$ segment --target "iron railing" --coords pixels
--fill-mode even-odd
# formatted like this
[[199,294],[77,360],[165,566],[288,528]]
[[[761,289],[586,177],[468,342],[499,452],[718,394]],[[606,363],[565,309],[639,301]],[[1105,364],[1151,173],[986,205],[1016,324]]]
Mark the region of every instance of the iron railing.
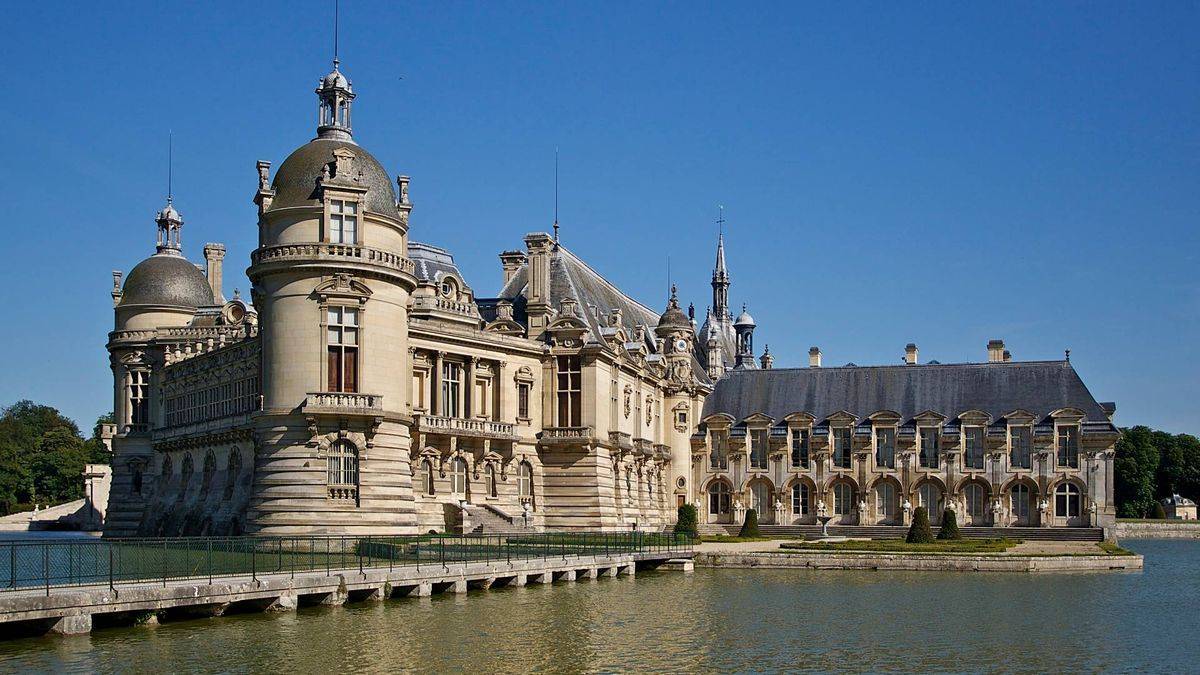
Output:
[[375,570],[427,565],[447,566],[453,563],[486,562],[639,554],[691,555],[693,542],[685,535],[637,532],[551,532],[510,535],[408,535],[264,537],[250,536],[104,539],[98,540],[0,541],[0,592],[39,589],[48,594],[54,589],[93,585],[109,586],[152,583],[166,585],[169,581],[245,577],[255,580],[264,575]]

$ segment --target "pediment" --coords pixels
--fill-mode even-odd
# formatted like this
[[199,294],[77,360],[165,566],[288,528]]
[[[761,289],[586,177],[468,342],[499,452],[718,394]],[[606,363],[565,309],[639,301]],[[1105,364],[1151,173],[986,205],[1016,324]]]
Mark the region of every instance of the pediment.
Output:
[[774,422],[774,418],[760,412],[756,412],[744,418],[743,421],[747,426],[771,426]]
[[991,422],[991,416],[986,412],[979,410],[969,410],[959,414],[957,418],[961,423],[976,425],[985,425]]
[[331,278],[321,283],[313,291],[322,302],[334,297],[355,299],[360,302],[364,302],[374,294],[368,286],[356,278],[346,273],[338,273]]
[[867,417],[871,422],[883,424],[896,424],[903,418],[900,414],[894,411],[888,410],[882,410],[871,414]]
[[721,412],[723,413],[716,413],[705,417],[700,420],[703,423],[711,427],[726,427],[730,426],[737,420],[729,414]]
[[929,424],[942,423],[948,419],[945,415],[931,410],[926,410],[912,417],[915,421]]
[[810,413],[800,411],[802,412],[794,412],[784,416],[782,421],[800,425],[812,425],[815,421],[815,417]]
[[840,410],[829,415],[824,419],[831,424],[836,425],[854,424],[857,420],[857,416],[849,412],[850,411]]
[[1018,409],[1005,414],[1002,418],[1009,422],[1017,424],[1028,424],[1033,423],[1036,419],[1036,415],[1024,409]]

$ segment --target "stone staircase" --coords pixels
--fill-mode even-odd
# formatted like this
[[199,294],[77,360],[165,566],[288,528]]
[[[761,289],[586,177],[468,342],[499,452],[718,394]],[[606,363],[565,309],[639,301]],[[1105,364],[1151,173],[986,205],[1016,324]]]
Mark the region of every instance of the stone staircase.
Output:
[[[975,539],[992,538],[1006,538],[1030,541],[1103,541],[1103,532],[1102,528],[1045,528],[1023,527],[959,527],[963,537]],[[876,539],[901,539],[906,537],[908,526],[838,526],[832,525],[828,528],[830,535]],[[817,525],[759,525],[759,531],[765,536],[798,537],[813,539],[821,537],[823,529]],[[705,524],[698,527],[701,535],[737,535],[741,525],[723,525]],[[939,531],[939,527],[931,527],[935,534]]]
[[517,534],[535,532],[535,528],[522,525],[520,516],[513,517],[493,507],[486,505],[464,504],[462,508],[462,515],[467,525],[461,528],[464,533],[475,534]]

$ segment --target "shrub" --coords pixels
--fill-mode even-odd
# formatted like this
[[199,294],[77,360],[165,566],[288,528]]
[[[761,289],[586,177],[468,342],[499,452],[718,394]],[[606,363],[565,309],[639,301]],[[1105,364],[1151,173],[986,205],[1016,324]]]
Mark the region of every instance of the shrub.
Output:
[[1163,506],[1160,502],[1155,502],[1152,511],[1152,518],[1157,519],[1166,519],[1167,515]]
[[683,504],[678,507],[677,514],[677,520],[674,527],[674,533],[678,535],[686,535],[693,539],[698,536],[698,517],[696,507],[692,504]]
[[738,534],[739,537],[761,537],[758,527],[758,520],[755,508],[747,510],[745,520]]
[[927,510],[925,507],[918,507],[914,512],[913,521],[907,534],[906,542],[910,543],[927,544],[935,541],[929,522]]
[[936,539],[943,540],[955,540],[962,539],[962,535],[957,525],[955,512],[948,508],[943,511],[941,526]]

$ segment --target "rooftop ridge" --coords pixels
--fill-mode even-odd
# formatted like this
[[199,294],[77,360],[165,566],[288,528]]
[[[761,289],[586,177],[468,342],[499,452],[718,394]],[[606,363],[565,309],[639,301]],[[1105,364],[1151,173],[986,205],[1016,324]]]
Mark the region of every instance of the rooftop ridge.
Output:
[[889,364],[842,366],[822,366],[818,367],[800,366],[753,370],[741,370],[731,371],[727,374],[767,373],[793,371],[811,372],[818,371],[851,370],[859,370],[891,368],[912,370],[918,368],[945,368],[974,366],[1001,367],[1027,366],[1034,365],[1069,365],[1070,361],[1060,360],[1040,360],[997,362],[967,362],[927,364]]

